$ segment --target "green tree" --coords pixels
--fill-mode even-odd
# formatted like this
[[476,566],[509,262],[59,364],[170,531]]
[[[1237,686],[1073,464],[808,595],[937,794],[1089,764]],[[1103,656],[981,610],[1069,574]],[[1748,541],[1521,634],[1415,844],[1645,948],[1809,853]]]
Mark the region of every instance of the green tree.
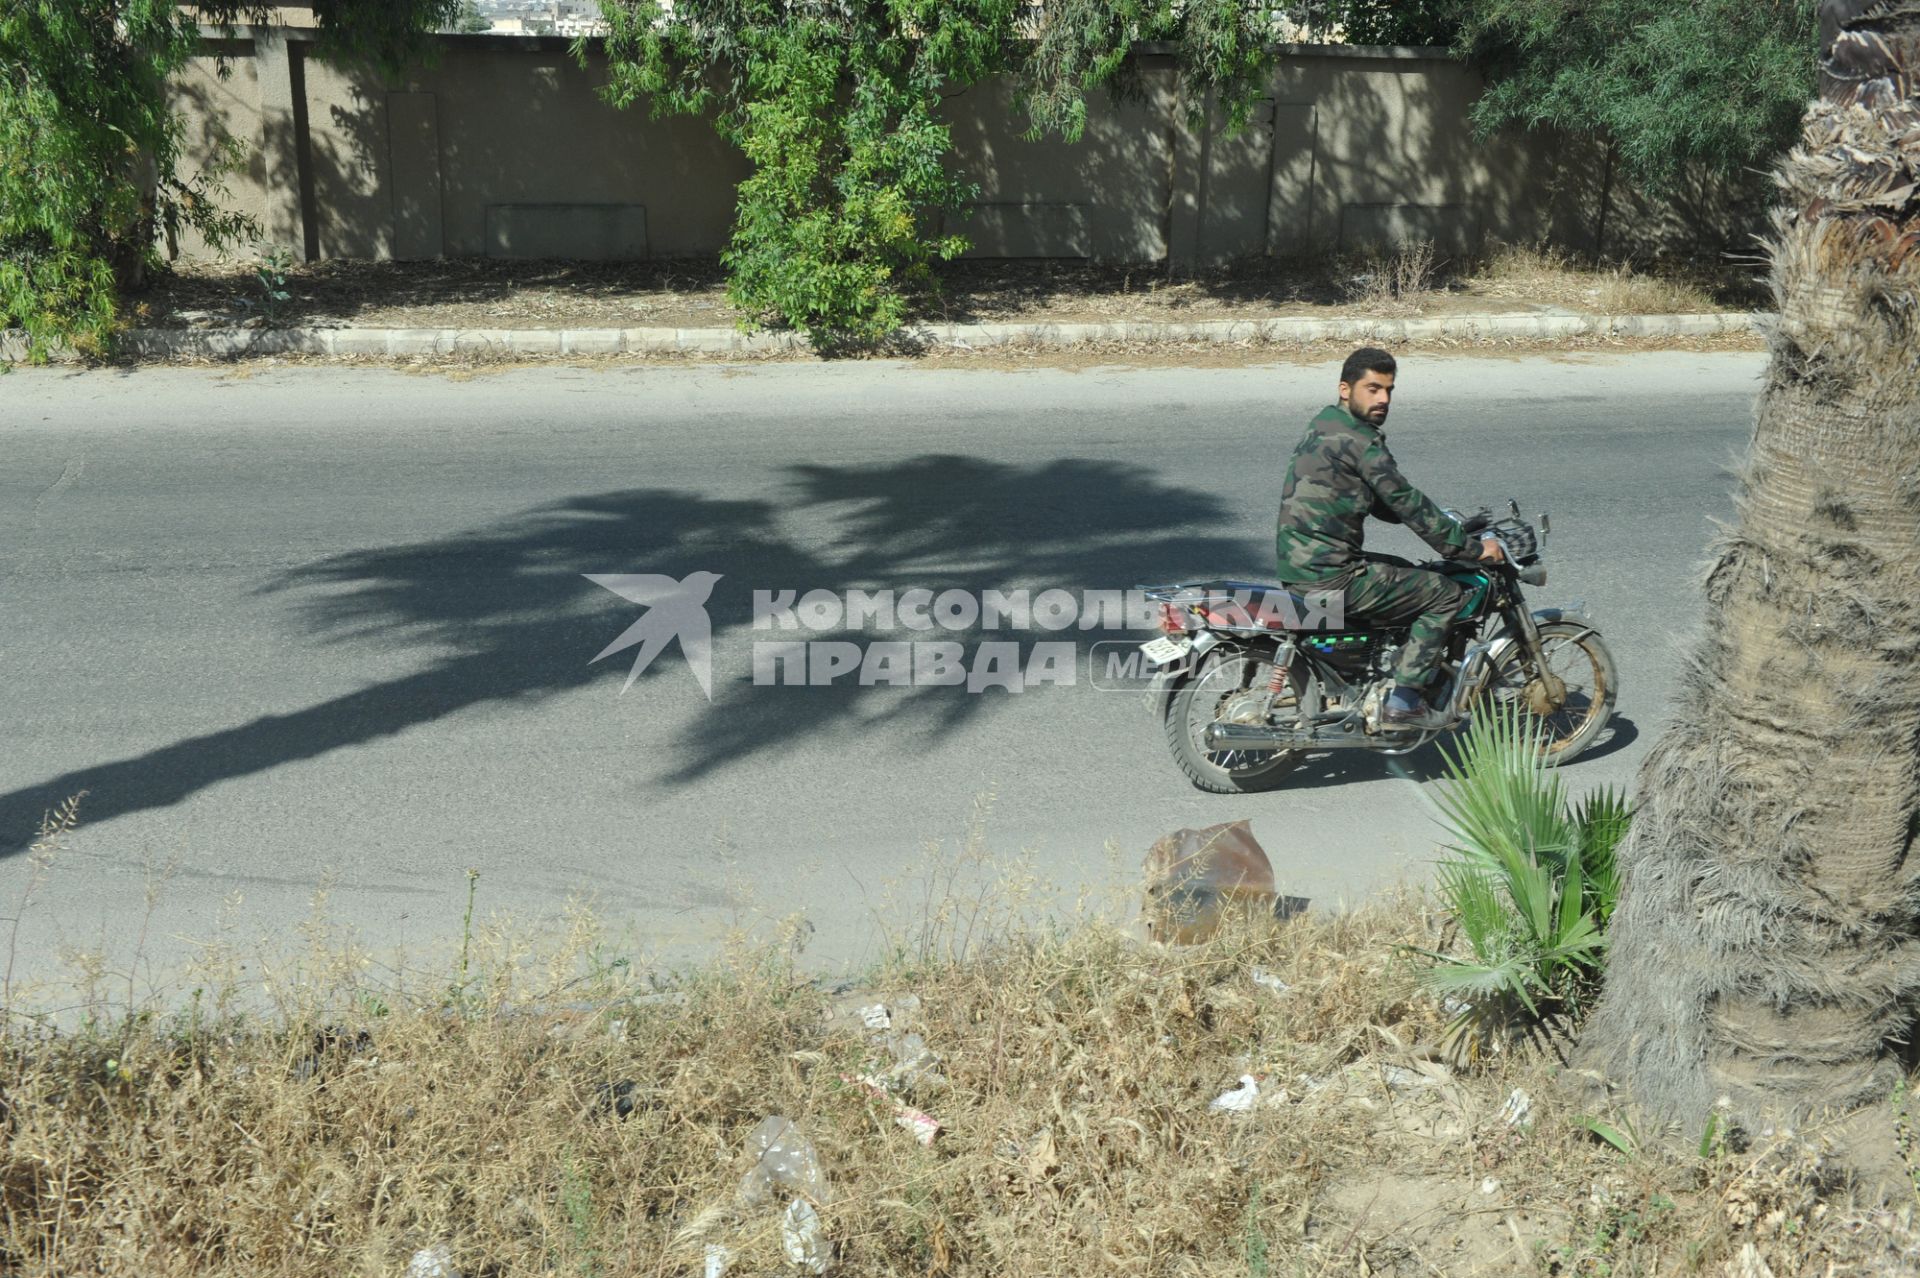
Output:
[[[934,286],[933,266],[966,248],[963,236],[937,232],[940,215],[973,199],[978,189],[955,174],[950,133],[939,112],[942,97],[997,73],[1018,72],[1031,129],[1076,138],[1085,124],[1087,94],[1107,86],[1124,92],[1133,81],[1132,46],[1139,39],[1177,39],[1196,117],[1211,93],[1238,125],[1264,82],[1276,12],[1244,0],[1057,0],[1036,11],[1015,0],[701,0],[602,0],[609,65],[608,100],[623,108],[646,99],[656,112],[710,114],[722,134],[745,153],[754,170],[740,188],[726,261],[733,301],[761,322],[796,325],[821,345],[879,340],[899,327],[914,292]],[[583,62],[592,50],[584,39],[575,48]]]
[[[178,173],[184,126],[169,99],[168,81],[200,48],[197,17],[169,0],[0,0],[0,327],[23,327],[35,358],[43,358],[50,343],[65,340],[86,351],[104,352],[110,345],[122,291],[156,263],[158,236],[189,226],[218,248],[258,233],[250,219],[220,207],[222,165],[193,176]],[[395,68],[423,51],[423,38],[453,12],[459,0],[317,0],[314,9],[328,47],[337,54]],[[269,6],[218,0],[197,7],[198,20],[230,28],[240,21],[268,22]],[[220,153],[228,165],[240,158],[240,145],[230,140]]]
[[1483,72],[1489,85],[1474,107],[1474,121],[1483,130],[1546,128],[1605,139],[1627,178],[1652,193],[1671,189],[1682,174],[1704,172],[1731,179],[1770,164],[1787,149],[1813,86],[1816,48],[1813,0],[1703,0],[1679,5],[1664,0],[1458,0],[1456,48]]
[[1336,36],[1350,44],[1404,46],[1450,46],[1458,37],[1466,6],[1463,0],[1311,0],[1298,6],[1291,15],[1295,23],[1306,30],[1310,39],[1321,40]]
[[763,319],[797,325],[822,344],[882,337],[901,324],[907,291],[928,281],[930,264],[958,253],[962,240],[930,233],[931,214],[969,199],[970,190],[944,164],[952,142],[937,114],[942,92],[978,79],[997,64],[1012,24],[1015,0],[853,0],[679,0],[668,10],[655,0],[606,0],[608,99],[621,107],[647,97],[658,112],[711,113],[721,134],[744,151],[754,170],[738,189],[735,227],[724,258],[735,304]]
[[1053,134],[1077,141],[1085,127],[1087,94],[1105,90],[1122,97],[1134,96],[1140,89],[1133,46],[1142,41],[1169,42],[1176,46],[1180,78],[1188,92],[1187,113],[1193,123],[1204,117],[1209,97],[1227,113],[1231,129],[1243,126],[1250,106],[1264,93],[1285,11],[1257,0],[1213,0],[1207,3],[1185,3],[1180,0],[1050,0],[1022,32],[1026,37],[1011,56],[1033,136]]

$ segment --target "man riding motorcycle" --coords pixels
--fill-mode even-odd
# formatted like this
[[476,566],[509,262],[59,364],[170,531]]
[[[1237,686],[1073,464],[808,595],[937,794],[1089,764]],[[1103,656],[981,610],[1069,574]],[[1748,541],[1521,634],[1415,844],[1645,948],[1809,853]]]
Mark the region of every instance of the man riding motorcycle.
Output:
[[1385,624],[1410,624],[1409,635],[1394,664],[1395,688],[1382,704],[1381,721],[1388,728],[1419,730],[1448,726],[1446,711],[1428,704],[1424,692],[1444,659],[1448,628],[1463,602],[1462,588],[1439,574],[1367,556],[1363,548],[1365,518],[1405,524],[1444,558],[1502,562],[1501,544],[1492,537],[1478,543],[1402,475],[1387,446],[1382,428],[1388,415],[1397,368],[1391,353],[1367,346],[1353,352],[1343,364],[1337,402],[1313,418],[1291,458],[1283,487],[1276,534],[1280,580],[1289,588],[1304,591],[1343,590],[1347,624],[1360,616]]

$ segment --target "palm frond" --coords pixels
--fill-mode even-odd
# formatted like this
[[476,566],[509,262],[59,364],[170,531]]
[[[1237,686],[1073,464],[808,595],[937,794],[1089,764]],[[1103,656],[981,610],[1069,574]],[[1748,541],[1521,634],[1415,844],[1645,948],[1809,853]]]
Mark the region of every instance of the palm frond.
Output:
[[1574,811],[1572,821],[1580,851],[1589,906],[1604,926],[1610,918],[1618,898],[1619,878],[1617,854],[1630,826],[1632,811],[1625,793],[1609,786],[1585,797]]
[[1472,1001],[1454,1023],[1452,1037],[1508,1023],[1519,1012],[1538,1020],[1542,1002],[1575,1005],[1598,977],[1606,949],[1606,927],[1618,894],[1617,850],[1631,819],[1625,796],[1610,787],[1570,805],[1559,773],[1545,765],[1540,728],[1511,707],[1494,707],[1478,716],[1447,756],[1445,779],[1436,799],[1449,839],[1436,871],[1438,896],[1457,922],[1468,955],[1426,953],[1434,963],[1421,977],[1430,990]]

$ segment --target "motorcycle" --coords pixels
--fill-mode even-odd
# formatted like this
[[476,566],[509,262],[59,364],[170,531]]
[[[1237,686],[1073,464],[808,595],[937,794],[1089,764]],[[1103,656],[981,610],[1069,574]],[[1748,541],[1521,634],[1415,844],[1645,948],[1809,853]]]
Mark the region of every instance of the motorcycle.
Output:
[[1404,729],[1382,722],[1381,706],[1393,687],[1392,660],[1407,637],[1407,626],[1370,625],[1365,616],[1338,617],[1329,599],[1268,584],[1213,579],[1142,588],[1159,610],[1160,637],[1142,645],[1143,656],[1155,669],[1148,702],[1161,721],[1174,759],[1196,787],[1214,793],[1246,793],[1273,787],[1308,754],[1333,749],[1364,749],[1390,755],[1409,754],[1488,707],[1511,708],[1538,734],[1546,760],[1564,764],[1589,749],[1607,727],[1618,694],[1614,661],[1597,628],[1582,614],[1583,604],[1530,610],[1521,589],[1546,584],[1541,548],[1551,524],[1543,513],[1534,527],[1511,501],[1504,517],[1484,508],[1467,517],[1448,511],[1469,533],[1499,541],[1505,562],[1438,561],[1417,565],[1459,582],[1467,596],[1455,619],[1440,677],[1427,691],[1430,704],[1445,707],[1448,723],[1436,728]]

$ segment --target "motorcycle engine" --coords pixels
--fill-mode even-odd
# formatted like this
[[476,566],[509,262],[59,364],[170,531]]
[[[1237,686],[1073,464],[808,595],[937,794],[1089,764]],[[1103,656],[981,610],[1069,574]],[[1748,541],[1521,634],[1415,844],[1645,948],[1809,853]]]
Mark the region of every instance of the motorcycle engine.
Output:
[[1368,734],[1377,734],[1381,728],[1380,716],[1384,701],[1392,686],[1391,679],[1378,679],[1371,683],[1363,694],[1360,706],[1365,730]]

